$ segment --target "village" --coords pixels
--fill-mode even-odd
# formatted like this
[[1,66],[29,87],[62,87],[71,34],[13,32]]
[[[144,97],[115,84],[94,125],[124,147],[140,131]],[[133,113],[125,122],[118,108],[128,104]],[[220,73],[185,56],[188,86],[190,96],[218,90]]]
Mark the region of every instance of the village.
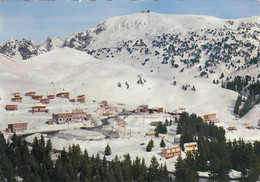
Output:
[[[25,121],[8,123],[6,130],[2,132],[7,136],[11,136],[15,132],[18,136],[29,135],[26,139],[29,143],[32,143],[34,137],[39,135],[39,133],[45,135],[46,138],[51,138],[56,143],[63,143],[56,147],[57,150],[62,150],[63,147],[69,147],[66,143],[66,133],[70,139],[74,138],[74,141],[69,141],[69,146],[74,142],[78,143],[78,138],[82,140],[98,144],[101,140],[105,143],[109,143],[109,139],[112,146],[117,140],[124,139],[136,138],[138,142],[135,148],[132,148],[133,152],[136,148],[136,156],[140,149],[144,155],[149,152],[145,147],[150,140],[154,140],[156,144],[163,140],[166,144],[162,147],[154,147],[154,151],[159,151],[158,155],[166,160],[173,158],[176,163],[177,156],[184,156],[188,153],[195,154],[198,149],[197,142],[184,143],[184,148],[182,149],[180,145],[180,139],[181,135],[176,133],[177,129],[177,123],[173,121],[179,118],[181,113],[186,111],[184,107],[180,107],[170,112],[166,112],[163,107],[150,107],[147,105],[139,105],[133,110],[128,110],[126,105],[122,103],[111,105],[110,106],[107,100],[102,100],[98,102],[94,100],[87,100],[85,94],[77,95],[75,99],[70,97],[70,92],[61,92],[54,94],[50,94],[45,97],[44,96],[33,91],[25,92],[26,93],[17,92],[11,93],[10,104],[5,105],[6,112],[13,112],[14,115],[20,108],[25,98],[32,106],[27,108],[27,112],[33,116],[38,115],[42,117],[44,115],[46,119],[39,121],[50,127],[42,131],[30,128],[30,121],[24,122]],[[67,112],[52,112],[52,109],[48,107],[56,99],[58,99],[71,104],[79,103]],[[218,123],[219,121],[215,113],[213,114],[207,114],[203,116],[204,122]],[[63,138],[54,137],[46,135],[45,133],[54,129],[59,133],[62,131]],[[165,124],[168,132],[159,135],[156,131],[156,127],[160,124]],[[93,112],[87,113],[83,106],[84,104],[89,105],[88,101],[95,105]],[[114,138],[100,134],[100,131],[105,131],[117,133],[118,138]],[[101,127],[99,132],[86,133],[80,129],[85,128],[91,129],[91,128]],[[116,149],[115,154],[120,156],[120,151],[123,155],[124,150]],[[226,129],[231,132],[237,129],[235,128],[237,127],[231,126]],[[92,149],[88,149],[98,153],[101,149]],[[247,129],[253,130],[254,127],[246,125]],[[95,135],[95,137],[87,136],[89,137],[79,135]],[[51,106],[55,108],[60,106]]]

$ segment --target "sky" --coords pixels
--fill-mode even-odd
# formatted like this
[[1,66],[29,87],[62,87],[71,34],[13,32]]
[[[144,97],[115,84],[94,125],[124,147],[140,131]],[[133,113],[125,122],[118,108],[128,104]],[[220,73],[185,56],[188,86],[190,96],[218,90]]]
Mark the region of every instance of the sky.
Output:
[[168,14],[187,14],[208,15],[226,19],[235,19],[256,16],[260,16],[260,0],[110,0],[99,0],[93,1],[81,0],[81,2],[76,2],[69,0],[56,0],[55,2],[39,0],[31,0],[31,2],[26,2],[22,0],[5,0],[0,3],[0,44],[11,39],[23,39],[21,38],[31,39],[40,44],[44,42],[48,36],[52,36],[65,38],[75,32],[81,31],[87,28],[93,28],[100,22],[111,17],[137,13],[141,12],[143,10],[149,10],[157,13]]

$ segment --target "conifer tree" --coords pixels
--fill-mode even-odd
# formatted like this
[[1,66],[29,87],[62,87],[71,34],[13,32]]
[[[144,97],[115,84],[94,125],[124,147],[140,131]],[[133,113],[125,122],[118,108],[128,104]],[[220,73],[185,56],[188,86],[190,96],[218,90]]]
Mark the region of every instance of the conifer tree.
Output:
[[157,181],[160,179],[158,179],[160,175],[159,170],[159,164],[155,156],[153,156],[151,160],[150,167],[149,165],[147,176],[147,181]]
[[124,179],[124,181],[133,181],[133,176],[132,178],[131,170],[132,162],[129,154],[125,154],[124,156],[124,160],[122,162],[122,172]]
[[222,71],[220,78],[219,79],[225,78],[224,77],[224,75]]
[[141,165],[141,161],[139,157],[135,157],[137,158],[133,161],[132,172],[132,174],[135,181],[136,181],[140,178],[142,171]]
[[150,152],[154,146],[153,144],[153,140],[151,139],[148,143],[146,149],[147,152]]
[[160,147],[164,148],[166,145],[162,137],[160,144]]
[[106,148],[105,149],[105,155],[111,155],[111,149],[109,145],[107,144]]
[[184,182],[188,181],[190,182],[194,182],[198,181],[198,174],[195,167],[195,161],[193,157],[189,154],[188,154],[186,159],[182,160],[182,159],[180,156],[177,160],[177,163],[175,165],[175,178],[176,182]]

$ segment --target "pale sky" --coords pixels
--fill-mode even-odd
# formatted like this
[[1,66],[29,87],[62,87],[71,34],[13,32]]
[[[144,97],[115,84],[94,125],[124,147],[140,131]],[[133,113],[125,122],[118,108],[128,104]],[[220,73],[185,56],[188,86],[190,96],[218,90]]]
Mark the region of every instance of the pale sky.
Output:
[[22,0],[5,0],[4,2],[0,2],[0,44],[13,38],[17,39],[30,38],[38,43],[43,43],[48,36],[55,36],[64,38],[75,32],[94,27],[100,22],[110,17],[137,13],[143,10],[149,10],[157,13],[168,14],[191,14],[208,15],[226,19],[234,19],[255,16],[260,16],[260,4],[259,0],[159,0],[155,1],[144,0],[140,1],[128,0],[114,0],[110,1],[102,0],[91,1],[83,0],[80,2],[72,2],[69,0],[56,0],[56,2],[31,0],[31,2],[25,2]]

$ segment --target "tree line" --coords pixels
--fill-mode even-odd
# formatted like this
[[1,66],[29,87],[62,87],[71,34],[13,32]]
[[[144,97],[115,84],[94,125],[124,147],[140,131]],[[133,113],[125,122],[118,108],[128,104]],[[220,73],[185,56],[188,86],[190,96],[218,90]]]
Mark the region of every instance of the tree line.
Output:
[[53,152],[51,140],[46,141],[42,135],[40,139],[35,137],[32,145],[32,149],[29,150],[26,140],[22,141],[15,133],[10,140],[13,142],[7,142],[2,134],[0,132],[0,181],[12,182],[16,181],[15,177],[19,176],[27,182],[35,181],[40,182],[65,182],[76,181],[89,182],[87,181],[95,182],[136,181],[170,181],[166,165],[159,164],[155,156],[151,157],[150,166],[146,166],[145,160],[137,157],[133,160],[131,159],[129,154],[125,154],[121,159],[117,156],[111,161],[107,161],[106,156],[101,159],[99,153],[90,157],[86,149],[83,153],[78,145],[73,145],[69,147],[67,151],[64,149],[60,152],[55,160],[51,157],[54,152]]

